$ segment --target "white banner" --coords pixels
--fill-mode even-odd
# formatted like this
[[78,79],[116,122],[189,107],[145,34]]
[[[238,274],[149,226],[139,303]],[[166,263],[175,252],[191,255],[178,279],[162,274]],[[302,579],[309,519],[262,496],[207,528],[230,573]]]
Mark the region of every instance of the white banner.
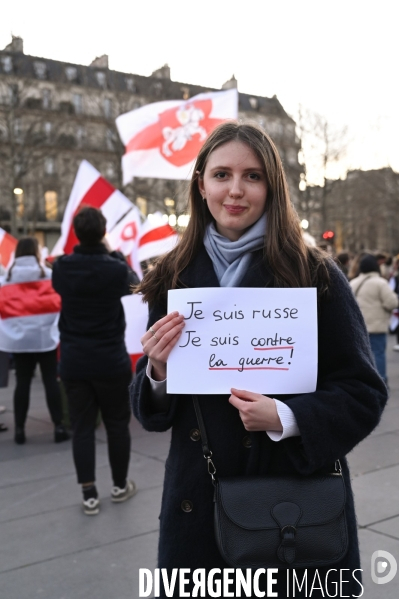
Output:
[[177,311],[185,316],[185,327],[178,344],[172,351],[167,364],[167,393],[188,394],[230,394],[231,387],[266,394],[286,394],[312,392],[316,389],[318,352],[317,335],[317,293],[315,288],[287,289],[233,288],[192,288],[168,291],[168,312]]

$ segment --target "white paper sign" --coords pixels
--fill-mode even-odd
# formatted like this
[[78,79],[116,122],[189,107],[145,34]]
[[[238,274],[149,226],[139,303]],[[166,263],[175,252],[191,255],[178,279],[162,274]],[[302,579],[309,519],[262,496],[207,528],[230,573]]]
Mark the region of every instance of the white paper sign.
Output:
[[167,393],[186,394],[229,394],[232,387],[265,394],[286,394],[312,392],[316,389],[317,373],[317,292],[315,288],[282,289],[278,288],[192,288],[168,291],[168,312],[177,311],[185,316],[185,327],[178,343],[172,351],[167,364]]

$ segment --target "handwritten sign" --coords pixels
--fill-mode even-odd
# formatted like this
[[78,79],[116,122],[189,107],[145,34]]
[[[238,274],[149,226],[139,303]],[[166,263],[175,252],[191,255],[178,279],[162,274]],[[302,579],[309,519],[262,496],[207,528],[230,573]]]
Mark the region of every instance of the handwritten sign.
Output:
[[172,351],[167,364],[167,393],[186,394],[230,394],[231,387],[267,394],[286,394],[311,392],[315,390],[317,377],[317,296],[315,288],[286,289],[274,288],[194,288],[168,291],[168,312],[177,311],[185,316],[185,327],[178,343]]

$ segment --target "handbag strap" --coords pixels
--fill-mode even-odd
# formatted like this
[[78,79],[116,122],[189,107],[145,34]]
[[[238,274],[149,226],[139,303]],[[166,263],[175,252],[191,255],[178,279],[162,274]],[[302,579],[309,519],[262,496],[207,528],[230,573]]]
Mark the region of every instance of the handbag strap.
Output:
[[361,288],[364,284],[364,283],[372,277],[368,276],[363,279],[354,291],[354,294],[356,298]]
[[[208,468],[208,472],[212,479],[213,484],[217,483],[216,482],[216,468],[212,460],[212,452],[209,446],[208,439],[205,426],[201,409],[198,400],[198,396],[193,395],[193,400],[194,408],[201,436],[202,449],[204,457],[207,461]],[[342,469],[341,464],[339,458],[335,462],[335,474],[338,474],[342,475]]]
[[208,472],[212,479],[212,483],[216,485],[216,468],[212,460],[212,452],[209,446],[208,439],[200,405],[199,406],[198,396],[193,395],[193,403],[199,429],[200,430],[203,455],[207,462]]

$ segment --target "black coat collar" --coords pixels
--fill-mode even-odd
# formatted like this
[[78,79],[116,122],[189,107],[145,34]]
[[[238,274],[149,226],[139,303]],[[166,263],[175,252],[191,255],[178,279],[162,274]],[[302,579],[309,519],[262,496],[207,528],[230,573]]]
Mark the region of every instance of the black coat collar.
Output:
[[74,246],[73,251],[74,253],[83,254],[109,254],[108,250],[103,243],[98,243],[100,244],[92,245],[78,245]]

